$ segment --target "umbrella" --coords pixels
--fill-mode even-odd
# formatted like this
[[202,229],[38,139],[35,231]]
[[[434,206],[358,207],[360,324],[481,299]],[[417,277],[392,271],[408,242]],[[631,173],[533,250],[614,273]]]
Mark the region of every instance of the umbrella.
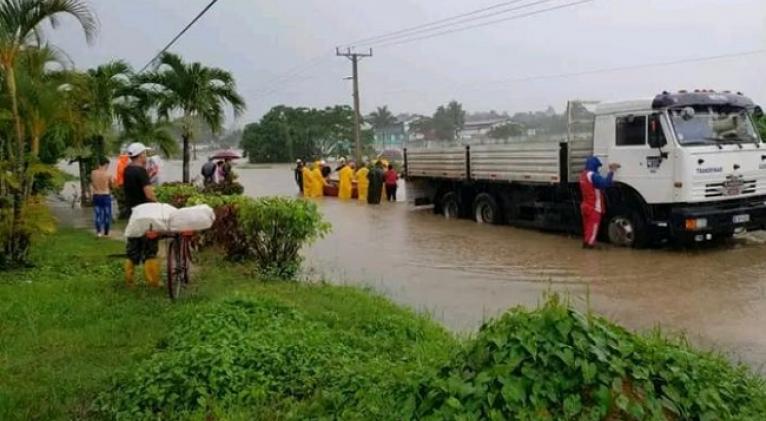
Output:
[[211,156],[212,159],[220,159],[227,160],[240,159],[241,157],[236,151],[229,149],[225,149],[227,150],[221,150],[217,151],[214,155]]

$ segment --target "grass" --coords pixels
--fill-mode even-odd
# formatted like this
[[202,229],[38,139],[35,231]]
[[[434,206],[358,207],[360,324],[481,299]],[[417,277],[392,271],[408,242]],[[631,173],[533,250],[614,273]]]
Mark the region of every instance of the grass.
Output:
[[83,231],[65,230],[40,242],[35,251],[36,268],[0,274],[0,419],[411,419],[640,419],[759,420],[766,411],[766,383],[744,366],[734,366],[720,356],[694,350],[685,343],[655,335],[636,335],[594,314],[580,314],[554,297],[538,310],[514,309],[485,325],[472,339],[457,340],[436,323],[359,288],[291,282],[260,282],[247,266],[227,264],[212,252],[202,255],[193,287],[180,302],[171,303],[162,291],[123,287],[120,260],[105,256],[122,252],[122,242],[98,239]]
[[[401,372],[429,365],[425,361],[443,360],[456,343],[441,327],[378,296],[355,288],[293,283],[258,282],[245,267],[225,264],[212,255],[203,256],[204,266],[195,276],[196,283],[190,295],[172,304],[163,291],[149,290],[141,286],[132,291],[123,286],[120,260],[104,256],[123,252],[122,242],[97,239],[85,231],[63,230],[39,243],[33,259],[39,266],[29,270],[0,273],[0,419],[64,419],[93,417],[93,401],[111,387],[114,377],[153,365],[164,366],[163,358],[172,358],[168,352],[158,352],[158,346],[189,324],[196,314],[219,314],[242,300],[255,302],[257,306],[291,310],[300,316],[300,321],[283,328],[292,335],[285,338],[299,341],[306,335],[313,337],[317,346],[324,343],[327,353],[337,352],[361,370],[371,366],[379,373],[384,368]],[[251,408],[226,408],[230,416],[252,417]],[[417,337],[394,335],[396,331],[417,333]],[[347,354],[345,348],[360,350]],[[377,333],[392,334],[384,339]],[[267,323],[257,319],[252,323]]]

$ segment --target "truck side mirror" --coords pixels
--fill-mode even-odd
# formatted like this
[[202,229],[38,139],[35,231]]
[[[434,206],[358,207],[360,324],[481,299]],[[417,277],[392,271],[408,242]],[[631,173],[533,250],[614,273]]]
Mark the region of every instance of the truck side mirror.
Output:
[[660,114],[652,114],[649,119],[648,124],[648,143],[651,148],[660,149],[666,145],[667,141],[664,135],[661,123]]

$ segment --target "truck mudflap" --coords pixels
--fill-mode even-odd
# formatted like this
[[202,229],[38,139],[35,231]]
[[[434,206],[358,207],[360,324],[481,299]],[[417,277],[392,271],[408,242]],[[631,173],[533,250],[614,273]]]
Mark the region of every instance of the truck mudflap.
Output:
[[669,222],[670,233],[673,238],[682,242],[703,242],[728,237],[737,232],[759,230],[766,229],[766,197],[760,197],[731,203],[721,203],[680,207],[672,209]]

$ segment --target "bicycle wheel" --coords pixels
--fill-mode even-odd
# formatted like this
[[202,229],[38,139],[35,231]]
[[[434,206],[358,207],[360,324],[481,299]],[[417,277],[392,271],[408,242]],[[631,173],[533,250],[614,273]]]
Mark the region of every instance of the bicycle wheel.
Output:
[[181,287],[184,280],[182,264],[182,249],[181,240],[174,238],[168,243],[167,258],[167,282],[169,297],[172,299],[177,299],[180,294]]

